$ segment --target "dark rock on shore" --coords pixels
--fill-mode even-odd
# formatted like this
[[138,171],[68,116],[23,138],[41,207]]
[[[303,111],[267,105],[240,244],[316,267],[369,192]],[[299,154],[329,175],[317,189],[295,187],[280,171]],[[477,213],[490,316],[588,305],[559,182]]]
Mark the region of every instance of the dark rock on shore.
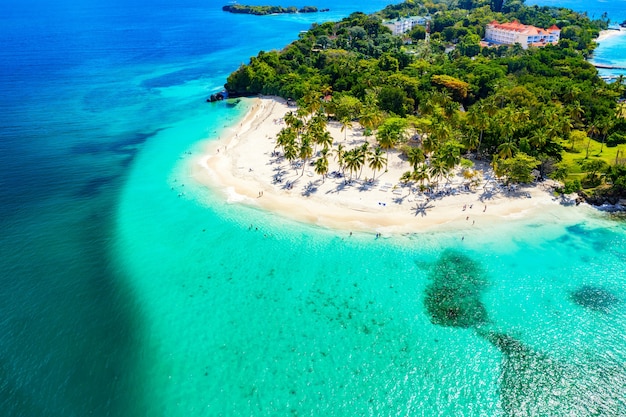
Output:
[[620,190],[612,188],[608,188],[606,189],[599,189],[591,193],[579,192],[579,198],[581,202],[584,201],[591,205],[598,207],[612,207],[615,211],[626,210],[626,195]]
[[228,97],[228,94],[224,92],[218,92],[220,93],[213,94],[205,101],[210,102],[212,102],[221,101]]
[[224,90],[218,93],[212,94],[206,99],[206,102],[214,102],[221,101],[229,99],[237,99],[243,97],[253,97],[258,95],[256,94],[251,94],[235,92],[235,91]]

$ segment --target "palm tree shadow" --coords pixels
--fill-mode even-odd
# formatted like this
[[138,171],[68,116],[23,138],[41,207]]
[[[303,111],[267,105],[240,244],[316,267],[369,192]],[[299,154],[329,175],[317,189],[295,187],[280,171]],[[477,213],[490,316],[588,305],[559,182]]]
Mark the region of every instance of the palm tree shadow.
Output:
[[391,200],[396,204],[397,204],[401,205],[408,196],[397,196],[399,197],[395,197]]
[[362,182],[358,189],[361,192],[369,191],[373,188],[378,185],[378,181],[377,180],[375,181],[366,181]]
[[485,190],[480,194],[479,199],[479,201],[484,202],[482,201],[491,200],[495,197],[495,192],[492,190]]
[[294,180],[286,181],[281,188],[285,190],[291,190],[299,181],[299,179]]
[[309,182],[305,187],[302,193],[303,196],[308,197],[312,194],[318,191],[318,187],[312,182]]
[[415,216],[422,215],[420,216],[425,217],[427,214],[427,209],[435,208],[434,207],[434,205],[429,205],[429,202],[426,202],[422,203],[417,203],[415,207],[412,208],[415,212]]
[[334,193],[338,193],[342,191],[351,185],[351,184],[343,180],[339,182],[335,188],[330,190],[325,193],[327,194]]

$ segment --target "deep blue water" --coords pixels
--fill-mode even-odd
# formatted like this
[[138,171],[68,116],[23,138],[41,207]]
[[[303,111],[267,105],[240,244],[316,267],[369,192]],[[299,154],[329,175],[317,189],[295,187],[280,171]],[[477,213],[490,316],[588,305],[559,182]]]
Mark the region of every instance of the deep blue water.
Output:
[[[366,245],[347,249],[326,232],[294,226],[270,244],[253,237],[242,251],[239,212],[168,200],[170,173],[182,154],[230,123],[244,110],[203,103],[207,95],[220,89],[227,75],[260,49],[281,48],[319,16],[283,16],[262,18],[221,13],[222,1],[132,2],[94,0],[57,3],[31,1],[0,4],[0,319],[0,409],[3,416],[56,416],[231,415],[239,406],[241,415],[262,414],[236,401],[239,379],[226,377],[240,371],[251,379],[265,372],[252,366],[259,361],[237,362],[238,356],[220,352],[211,363],[217,369],[213,383],[231,388],[229,396],[213,386],[205,388],[211,398],[225,397],[218,412],[199,412],[195,380],[181,382],[178,390],[167,385],[167,376],[187,375],[180,369],[201,359],[183,360],[186,354],[206,354],[193,348],[193,337],[184,331],[203,327],[189,318],[216,305],[185,309],[176,292],[195,281],[198,268],[209,268],[219,274],[258,276],[242,264],[241,259],[286,281],[291,271],[264,264],[263,254],[311,250],[317,262],[313,268],[303,259],[296,266],[301,276],[320,281],[320,288],[348,295],[355,279],[363,278],[363,294],[353,303],[362,314],[379,290],[374,283],[389,280],[409,292],[424,286],[403,280],[405,270],[419,274],[406,248],[366,249]],[[583,227],[566,232],[559,245],[586,248],[591,259],[582,260],[609,275],[624,268],[622,229],[595,235]],[[491,296],[497,323],[522,329],[520,316],[506,312],[506,302],[525,312],[524,295],[511,290],[509,299]],[[345,1],[338,4],[325,0],[315,5],[332,9],[321,17],[332,21],[358,9],[369,13],[384,6],[388,1]],[[564,260],[555,273],[542,263],[532,275],[512,274],[524,289],[533,286],[535,276],[552,276],[557,283],[547,291],[557,298],[570,288],[557,277],[568,270]],[[472,249],[493,273],[520,261],[511,243],[496,261],[485,251]],[[228,312],[238,324],[238,308],[231,306],[216,314],[215,329],[244,345],[250,334],[228,331]],[[464,358],[475,352],[462,346],[469,337],[439,332],[463,353],[433,358],[444,364],[462,366]],[[431,261],[452,240],[447,235],[420,242],[425,261]],[[215,299],[239,300],[243,311],[259,307],[225,285]],[[216,233],[207,242],[196,236],[192,224],[205,217]],[[294,332],[302,325],[322,333],[329,329],[303,313],[302,322],[286,322]],[[623,2],[584,4],[607,12],[623,19]],[[415,306],[401,304],[399,295],[379,295],[412,317],[421,314]],[[363,261],[379,256],[381,272],[369,275],[360,270]],[[541,320],[545,299],[531,309],[536,324],[556,333],[551,324]],[[499,409],[490,398],[496,391],[494,378],[486,377],[488,410]],[[420,326],[413,330],[394,326],[419,346]],[[617,263],[603,269],[593,256],[609,254]],[[333,303],[314,313],[324,318],[338,313]],[[594,334],[600,346],[609,346],[614,334]],[[350,283],[334,283],[333,278],[346,268]],[[344,263],[351,249],[362,251],[364,256]],[[571,282],[600,279],[586,271]],[[606,282],[610,288],[620,288],[618,274]],[[293,338],[300,349],[308,349],[307,338]],[[388,305],[380,304],[377,314],[386,321]],[[485,349],[486,367],[497,357]],[[359,380],[355,389],[368,390],[367,381]],[[388,368],[371,367],[371,378]],[[539,248],[531,248],[523,256],[538,256]],[[288,351],[285,340],[268,339]],[[185,409],[176,408],[180,397],[189,403]],[[301,236],[311,238],[311,248],[299,241]],[[328,367],[317,381],[333,376]],[[206,255],[199,248],[222,247]],[[373,343],[370,356],[362,356],[366,362],[377,354]],[[538,336],[528,336],[526,342],[539,344]],[[415,387],[431,389],[421,378]],[[386,396],[377,391],[376,400],[383,404]],[[311,407],[312,391],[302,407]],[[616,248],[601,246],[602,241],[612,242]],[[189,313],[171,313],[175,306]],[[190,258],[201,266],[187,267]],[[170,354],[175,358],[170,364],[163,358]],[[359,336],[352,343],[369,343]],[[332,415],[320,408],[316,415]],[[308,296],[309,304],[321,301]],[[268,324],[252,322],[261,329]],[[338,331],[332,337],[347,337]]]

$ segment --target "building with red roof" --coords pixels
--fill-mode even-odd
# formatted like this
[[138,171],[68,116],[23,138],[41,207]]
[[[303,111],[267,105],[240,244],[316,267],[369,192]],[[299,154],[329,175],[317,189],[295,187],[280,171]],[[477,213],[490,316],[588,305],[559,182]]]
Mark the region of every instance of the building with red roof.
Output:
[[486,25],[485,40],[490,46],[499,45],[512,45],[518,43],[526,50],[529,46],[542,47],[548,44],[557,44],[560,38],[560,30],[556,25],[552,25],[550,28],[546,29],[539,28],[531,25],[525,25],[516,20],[512,22],[499,23],[495,20]]

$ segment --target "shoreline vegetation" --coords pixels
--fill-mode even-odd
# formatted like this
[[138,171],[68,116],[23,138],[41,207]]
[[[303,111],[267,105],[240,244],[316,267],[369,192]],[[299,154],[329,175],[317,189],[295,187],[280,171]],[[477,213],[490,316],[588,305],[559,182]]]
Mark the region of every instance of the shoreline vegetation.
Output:
[[238,14],[248,14],[260,16],[264,15],[281,14],[307,13],[328,12],[330,9],[319,9],[314,6],[304,6],[300,8],[293,6],[286,7],[269,5],[263,6],[243,5],[236,4],[232,5],[226,5],[222,7],[222,10],[228,12]]
[[[270,104],[263,98],[227,142],[221,141],[200,164],[213,185],[227,184],[230,201],[258,199],[254,204],[316,223],[332,223],[337,227],[365,225],[368,230],[410,222],[411,216],[424,226],[458,221],[477,222],[464,212],[488,205],[493,197],[501,217],[531,211],[534,206],[546,211],[560,200],[540,187],[566,195],[574,193],[597,203],[620,203],[626,195],[626,121],[619,100],[625,98],[623,79],[607,85],[587,59],[597,44],[595,38],[608,27],[608,20],[590,20],[587,16],[564,8],[525,6],[507,10],[505,6],[467,4],[467,9],[449,8],[445,0],[434,5],[415,1],[388,6],[377,14],[354,13],[341,21],[317,24],[281,51],[262,52],[229,76],[225,87],[230,96],[278,96]],[[493,20],[517,20],[544,28],[559,23],[562,35],[558,45],[524,50],[518,45],[489,48],[481,45],[485,24]],[[430,15],[429,34],[420,25],[401,36],[394,35],[381,21],[408,15]]]

